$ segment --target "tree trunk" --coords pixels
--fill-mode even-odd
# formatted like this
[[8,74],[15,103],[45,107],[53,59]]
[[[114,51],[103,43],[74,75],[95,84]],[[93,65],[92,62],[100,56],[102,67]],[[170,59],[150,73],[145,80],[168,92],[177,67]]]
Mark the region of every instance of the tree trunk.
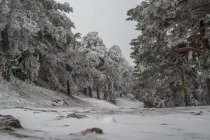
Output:
[[180,67],[181,73],[181,79],[183,88],[183,92],[184,96],[185,106],[188,106],[188,99],[186,87],[186,84],[184,76],[184,70],[181,68]]
[[70,86],[69,80],[67,80],[67,94],[70,95],[71,95]]
[[1,43],[2,45],[2,49],[4,54],[6,58],[6,62],[4,66],[4,69],[2,73],[3,78],[7,80],[8,81],[10,81],[11,63],[11,57],[9,44],[8,31],[8,26],[7,24],[5,28],[1,33],[2,39]]
[[111,84],[108,84],[108,95],[110,96],[112,93],[111,88]]
[[208,98],[209,97],[208,101],[208,105],[210,105],[210,78],[208,78],[206,79],[207,87],[208,92],[207,90],[208,94]]
[[87,88],[85,88],[87,87],[83,88],[83,94],[86,95],[87,95]]
[[89,95],[91,99],[92,97],[92,88],[90,87],[88,87]]
[[96,89],[97,94],[97,98],[100,99],[100,91],[98,87]]
[[104,93],[104,100],[107,100],[107,93]]

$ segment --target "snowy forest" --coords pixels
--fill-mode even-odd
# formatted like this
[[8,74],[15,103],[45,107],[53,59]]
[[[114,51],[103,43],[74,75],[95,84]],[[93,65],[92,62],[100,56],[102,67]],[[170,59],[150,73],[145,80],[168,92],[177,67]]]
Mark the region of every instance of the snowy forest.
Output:
[[137,21],[137,30],[141,31],[141,33],[137,39],[133,39],[131,43],[133,45],[132,49],[133,51],[131,55],[136,64],[134,72],[134,82],[133,93],[149,107],[181,106],[196,105],[205,105],[210,104],[210,55],[209,51],[210,47],[209,41],[210,37],[210,17],[208,13],[210,12],[209,4],[209,0],[201,0],[196,1],[192,0],[174,0],[170,1],[158,0],[153,0],[149,2],[145,1],[135,8],[129,11],[128,12],[129,20],[133,20]]
[[0,0],[0,140],[15,140],[24,139],[35,140],[39,139],[56,140],[65,140],[69,139],[78,140],[115,140],[120,139],[124,140],[153,139],[196,139],[208,140],[210,136],[208,132],[210,128],[210,79],[210,0],[142,0],[131,9],[127,9],[127,18],[124,22],[135,22],[134,31],[138,31],[138,36],[130,41],[131,51],[130,55],[134,62],[134,67],[123,54],[121,46],[115,44],[107,46],[100,35],[100,31],[90,31],[84,35],[73,31],[77,26],[68,14],[75,12],[69,1],[62,3],[55,0]]
[[74,12],[68,3],[61,4],[51,0],[37,1],[22,1],[16,0],[12,1],[1,1],[1,36],[2,40],[1,55],[1,69],[2,75],[6,80],[10,81],[12,76],[21,80],[26,81],[26,80],[42,87],[51,89],[71,95],[71,89],[81,91],[86,95],[92,97],[92,90],[97,91],[97,96],[100,100],[101,92],[102,90],[107,98],[113,95],[116,90],[119,94],[125,94],[131,91],[131,85],[133,69],[122,55],[120,47],[116,45],[109,47],[109,49],[105,46],[102,39],[97,32],[91,32],[84,36],[81,36],[80,33],[72,33],[71,29],[75,27],[74,23],[64,13]]

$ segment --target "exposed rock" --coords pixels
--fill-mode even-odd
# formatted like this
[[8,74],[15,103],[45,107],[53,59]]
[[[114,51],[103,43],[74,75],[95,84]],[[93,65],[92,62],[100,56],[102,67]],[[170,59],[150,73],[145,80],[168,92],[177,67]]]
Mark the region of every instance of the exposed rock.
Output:
[[68,103],[64,100],[55,99],[53,100],[52,101],[51,105],[54,106],[68,106]]
[[163,123],[160,125],[169,125],[164,123]]
[[0,131],[3,130],[8,130],[12,131],[12,128],[22,128],[22,127],[19,120],[10,115],[0,115]]
[[64,127],[69,127],[71,125],[64,125]]
[[91,133],[98,134],[104,134],[102,130],[103,129],[97,128],[90,128],[92,129],[87,129],[87,130],[80,132],[84,135],[89,134]]
[[200,112],[193,114],[196,115],[202,115],[203,113],[201,110]]
[[66,117],[61,115],[59,116],[58,117],[57,115],[56,120],[60,120]]
[[87,116],[75,113],[71,113],[73,114],[70,114],[66,117],[69,118],[77,118],[78,119],[87,118]]

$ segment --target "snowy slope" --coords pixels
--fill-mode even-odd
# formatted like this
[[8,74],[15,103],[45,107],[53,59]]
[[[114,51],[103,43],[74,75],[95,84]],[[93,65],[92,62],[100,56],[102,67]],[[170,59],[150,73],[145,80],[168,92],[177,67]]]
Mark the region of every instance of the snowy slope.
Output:
[[144,106],[144,104],[143,103],[136,100],[129,98],[124,98],[126,97],[122,98],[117,98],[116,105],[122,108],[143,108]]
[[79,95],[81,96],[74,96],[73,98],[64,94],[36,86],[34,84],[20,81],[21,80],[13,79],[12,78],[12,82],[8,82],[2,79],[1,75],[0,78],[0,106],[22,107],[32,107],[30,106],[37,107],[90,107],[107,108],[111,108],[109,109],[115,108],[115,109],[120,107],[127,108],[137,108],[142,107],[142,103],[141,103],[137,101],[133,101],[127,98],[121,98],[117,99],[117,106],[103,100],[99,100],[95,98],[89,98]]
[[83,107],[88,105],[89,104],[77,98],[73,98],[73,99],[69,96],[65,95],[65,94],[53,91],[43,88],[33,85],[35,84],[19,81],[21,80],[13,79],[12,78],[12,82],[8,82],[2,79],[1,75],[0,78],[0,106],[13,106],[28,107],[32,106],[39,107],[52,107],[75,106]]

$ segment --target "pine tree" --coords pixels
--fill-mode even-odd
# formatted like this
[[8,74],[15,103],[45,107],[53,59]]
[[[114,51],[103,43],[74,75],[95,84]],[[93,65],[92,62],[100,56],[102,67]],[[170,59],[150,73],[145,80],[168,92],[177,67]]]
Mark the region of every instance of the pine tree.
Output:
[[[72,8],[70,7],[68,3],[61,4],[53,0],[4,0],[0,2],[0,32],[5,31],[6,27],[8,27],[6,32],[8,37],[8,41],[7,46],[3,42],[3,47],[7,48],[10,58],[2,55],[0,59],[7,60],[1,64],[3,68],[10,69],[7,73],[11,73],[15,76],[24,80],[26,79],[24,77],[39,84],[39,81],[42,80],[48,83],[53,89],[65,91],[67,83],[66,85],[67,80],[71,80],[71,76],[69,72],[66,67],[66,65],[62,58],[63,57],[59,57],[61,53],[66,53],[69,48],[74,48],[77,37],[73,34],[71,30],[74,26],[73,22],[67,17],[65,13],[73,12]],[[7,54],[7,53],[1,50],[2,54]]]
[[201,79],[199,72],[200,70],[200,64],[205,60],[197,55],[200,49],[193,48],[193,46],[203,48],[200,44],[194,41],[194,33],[196,32],[199,22],[192,15],[189,6],[189,1],[182,0],[180,1],[174,0],[172,1],[156,0],[144,1],[135,8],[128,11],[129,20],[133,20],[137,21],[137,30],[142,31],[139,37],[131,42],[133,51],[131,55],[136,64],[135,69],[135,74],[134,94],[144,101],[146,106],[157,107],[167,106],[186,105],[193,104],[193,99],[204,105],[206,101],[199,100],[198,96],[206,96],[206,94],[203,95],[193,94],[202,88]]

